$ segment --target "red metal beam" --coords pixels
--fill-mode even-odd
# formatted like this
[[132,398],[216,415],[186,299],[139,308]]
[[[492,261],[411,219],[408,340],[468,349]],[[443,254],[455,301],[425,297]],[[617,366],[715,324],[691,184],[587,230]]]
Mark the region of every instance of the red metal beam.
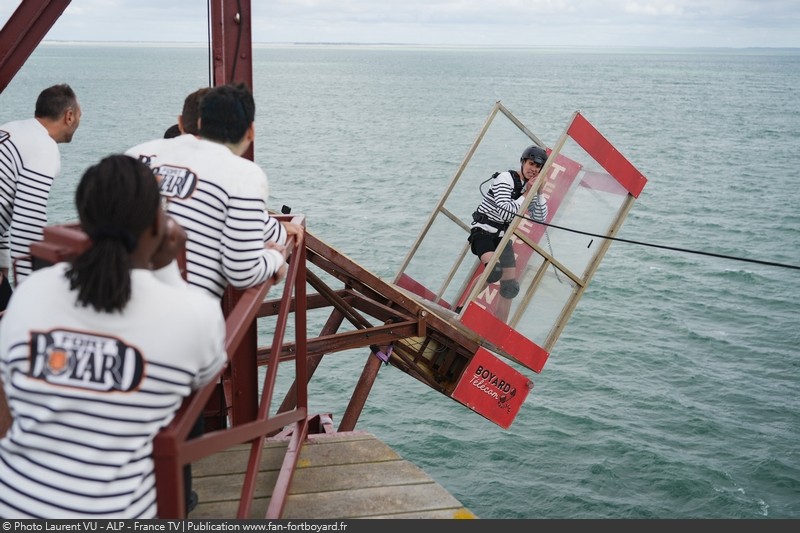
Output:
[[0,31],[0,93],[4,90],[47,33],[56,21],[70,4],[71,0],[23,0]]
[[[231,83],[244,82],[253,92],[252,63],[252,45],[251,0],[210,0],[210,17],[211,33],[213,86]],[[254,160],[254,147],[252,144],[243,156],[249,160]]]

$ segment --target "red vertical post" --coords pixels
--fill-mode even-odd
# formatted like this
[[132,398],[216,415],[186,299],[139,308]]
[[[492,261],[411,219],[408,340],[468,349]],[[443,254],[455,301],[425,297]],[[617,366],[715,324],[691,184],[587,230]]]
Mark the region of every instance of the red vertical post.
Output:
[[[211,28],[212,68],[214,86],[230,83],[243,82],[252,90],[252,51],[251,0],[211,0],[209,16]],[[257,368],[256,355],[257,332],[255,323],[247,333],[248,339],[233,357],[229,371],[234,404],[231,417],[234,426],[253,420],[257,416],[258,390],[258,383],[252,369]],[[253,160],[253,148],[252,144],[243,157]],[[230,308],[235,305],[235,301],[229,301]],[[232,291],[227,291],[226,295],[230,296]]]
[[[230,83],[244,82],[253,92],[252,65],[252,41],[251,4],[250,0],[211,0],[210,7],[213,70],[213,82],[214,86]],[[252,144],[244,155],[246,159],[254,160],[254,149]]]
[[[230,422],[233,427],[255,420],[258,415],[259,404],[257,350],[258,344],[257,321],[253,320],[246,328],[245,339],[231,356],[229,368],[227,372],[232,394],[230,409]],[[226,319],[242,295],[241,291],[228,287],[225,292],[225,297],[223,301],[223,308]]]

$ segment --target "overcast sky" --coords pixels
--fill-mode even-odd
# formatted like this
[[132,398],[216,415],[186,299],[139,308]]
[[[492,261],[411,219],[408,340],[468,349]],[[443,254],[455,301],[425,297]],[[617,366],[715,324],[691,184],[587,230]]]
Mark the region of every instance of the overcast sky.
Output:
[[[800,47],[800,0],[251,0],[253,16],[253,41],[266,43],[311,42],[397,43],[447,45],[578,46],[774,47]],[[207,0],[73,0],[65,13],[47,35],[46,40],[207,42]],[[0,21],[4,22],[19,4],[19,0],[0,0]]]

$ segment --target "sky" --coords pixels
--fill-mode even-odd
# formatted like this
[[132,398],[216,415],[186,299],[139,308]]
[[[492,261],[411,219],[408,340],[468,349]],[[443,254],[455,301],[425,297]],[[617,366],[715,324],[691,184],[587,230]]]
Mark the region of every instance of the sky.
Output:
[[[581,46],[727,47],[800,47],[800,0],[251,0],[253,43],[367,43],[449,45],[534,46],[550,47]],[[207,0],[72,0],[66,11],[46,36],[45,40],[166,42],[207,42]],[[0,0],[0,21],[4,24],[21,0]]]

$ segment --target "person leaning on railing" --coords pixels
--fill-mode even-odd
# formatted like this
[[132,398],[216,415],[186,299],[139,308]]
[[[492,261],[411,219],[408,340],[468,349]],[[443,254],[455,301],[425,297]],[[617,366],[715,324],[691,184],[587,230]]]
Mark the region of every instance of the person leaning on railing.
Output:
[[91,247],[72,260],[36,270],[15,290],[0,324],[0,376],[12,415],[12,425],[0,442],[0,518],[155,518],[157,513],[154,466],[152,456],[153,438],[173,417],[187,395],[216,378],[226,361],[224,316],[218,300],[188,285],[181,277],[175,258],[184,245],[185,232],[163,212],[158,184],[148,165],[125,155],[111,155],[86,170],[76,190],[76,205],[81,227],[91,240]]
[[[255,140],[255,103],[251,91],[243,84],[225,84],[206,90],[199,100],[198,135],[183,134],[171,139],[154,139],[129,148],[126,153],[143,161],[152,168],[159,181],[162,195],[167,201],[167,211],[187,232],[186,257],[188,282],[221,299],[228,285],[243,290],[263,283],[270,278],[282,279],[288,269],[283,257],[287,236],[299,234],[303,229],[292,223],[279,221],[268,212],[269,186],[266,173],[260,166],[243,156]],[[187,119],[183,127],[193,122]]]

